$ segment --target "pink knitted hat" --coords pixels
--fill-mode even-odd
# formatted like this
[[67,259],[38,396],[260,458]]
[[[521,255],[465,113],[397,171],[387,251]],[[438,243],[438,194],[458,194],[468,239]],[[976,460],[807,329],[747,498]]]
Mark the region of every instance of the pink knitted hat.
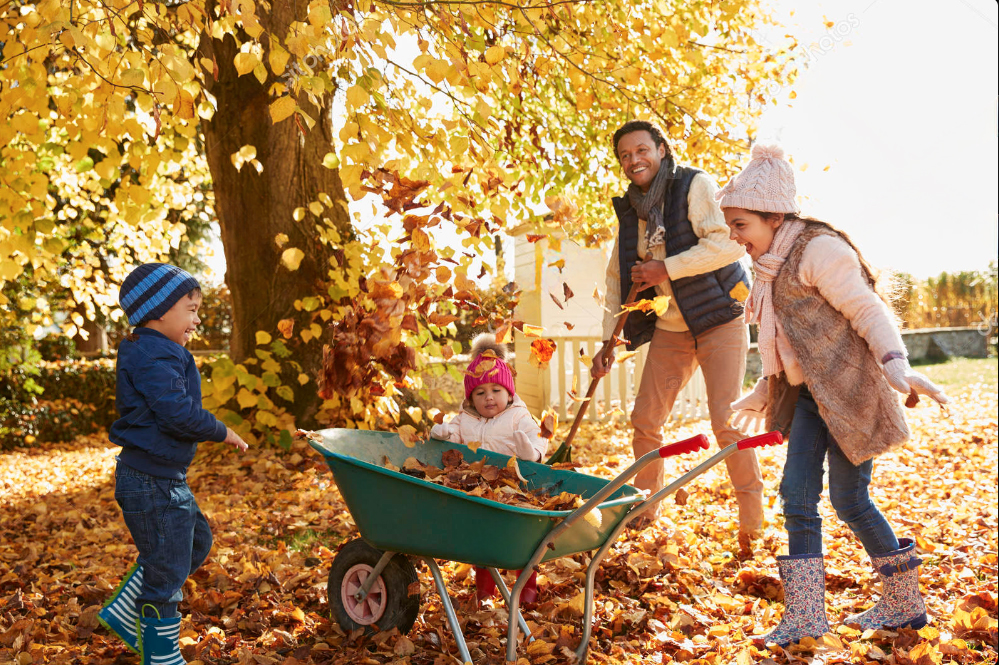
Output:
[[754,211],[778,213],[799,213],[799,207],[795,201],[796,191],[793,168],[780,146],[755,144],[752,149],[751,160],[748,165],[715,195],[721,208],[741,208]]
[[515,387],[512,371],[504,360],[506,351],[504,347],[496,342],[492,335],[484,334],[478,336],[473,342],[472,354],[473,358],[465,373],[464,380],[465,398],[469,399],[474,389],[481,385],[489,383],[495,383],[505,388],[511,396],[515,395]]

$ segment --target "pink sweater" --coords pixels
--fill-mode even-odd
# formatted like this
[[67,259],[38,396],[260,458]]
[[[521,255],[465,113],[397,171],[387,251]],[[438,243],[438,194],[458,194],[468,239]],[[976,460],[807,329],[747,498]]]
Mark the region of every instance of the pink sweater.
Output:
[[[895,315],[879,296],[872,290],[864,276],[856,252],[841,238],[828,235],[820,235],[811,240],[805,248],[799,268],[801,283],[815,288],[823,298],[846,318],[854,329],[867,343],[878,362],[890,351],[906,352]],[[776,348],[785,369],[785,374],[790,384],[799,386],[805,379],[799,363],[783,330],[778,326]]]
[[483,449],[511,456],[516,456],[516,445],[513,432],[520,431],[526,434],[536,452],[535,457],[527,461],[540,461],[547,449],[548,441],[540,436],[540,427],[533,417],[520,397],[515,395],[513,403],[509,407],[493,418],[484,418],[478,415],[471,406],[466,406],[449,422],[433,426],[431,433],[432,437],[468,446],[476,442]]

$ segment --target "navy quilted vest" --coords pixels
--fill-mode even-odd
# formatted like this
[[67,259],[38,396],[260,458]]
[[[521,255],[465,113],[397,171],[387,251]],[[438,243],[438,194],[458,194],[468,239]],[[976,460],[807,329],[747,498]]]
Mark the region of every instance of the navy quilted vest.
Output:
[[[694,338],[714,327],[732,321],[743,314],[744,304],[730,294],[740,281],[749,289],[750,281],[741,263],[735,262],[715,271],[671,281],[674,299],[670,306],[677,306]],[[666,232],[666,256],[674,256],[696,245],[699,239],[688,218],[688,194],[692,180],[701,170],[677,165],[664,196],[664,221]],[[626,195],[611,199],[619,222],[619,261],[621,280],[621,298],[626,297],[632,285],[630,274],[631,267],[638,261],[638,216]],[[623,329],[629,351],[651,341],[657,317],[654,312],[631,312]],[[653,287],[640,293],[639,299],[652,299],[657,295]]]

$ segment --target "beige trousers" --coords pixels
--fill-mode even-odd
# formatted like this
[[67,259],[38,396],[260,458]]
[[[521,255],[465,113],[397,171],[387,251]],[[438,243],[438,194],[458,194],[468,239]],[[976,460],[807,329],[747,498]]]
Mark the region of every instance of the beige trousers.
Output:
[[[740,397],[745,371],[749,340],[747,327],[740,318],[707,331],[696,339],[689,331],[673,332],[656,329],[651,343],[631,418],[634,430],[633,447],[636,458],[663,445],[662,430],[678,395],[699,365],[704,376],[712,429],[719,446],[724,447],[744,437],[727,423],[733,413],[729,405]],[[754,450],[744,450],[727,457],[726,464],[738,503],[740,531],[751,533],[761,529],[763,518],[762,496],[763,486],[761,474]],[[659,459],[636,476],[634,482],[636,487],[656,492],[663,487],[663,461]]]

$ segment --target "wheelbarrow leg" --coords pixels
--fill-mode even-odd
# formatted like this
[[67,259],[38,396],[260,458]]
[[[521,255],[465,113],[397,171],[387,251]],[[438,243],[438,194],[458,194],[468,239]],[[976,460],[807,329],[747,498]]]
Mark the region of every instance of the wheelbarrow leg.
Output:
[[435,585],[442,602],[448,622],[456,640],[459,653],[463,663],[471,663],[471,658],[459,623],[440,570],[435,560],[430,557],[423,557],[434,578]]
[[[497,569],[493,568],[487,568],[490,574],[500,591],[505,603],[507,604],[508,610],[510,610],[510,605],[511,595]],[[523,631],[529,642],[534,641],[533,635],[531,633],[522,614],[517,609],[516,614],[516,618],[521,630]],[[521,573],[526,572],[530,574],[530,569]],[[509,612],[512,616],[512,611]]]

